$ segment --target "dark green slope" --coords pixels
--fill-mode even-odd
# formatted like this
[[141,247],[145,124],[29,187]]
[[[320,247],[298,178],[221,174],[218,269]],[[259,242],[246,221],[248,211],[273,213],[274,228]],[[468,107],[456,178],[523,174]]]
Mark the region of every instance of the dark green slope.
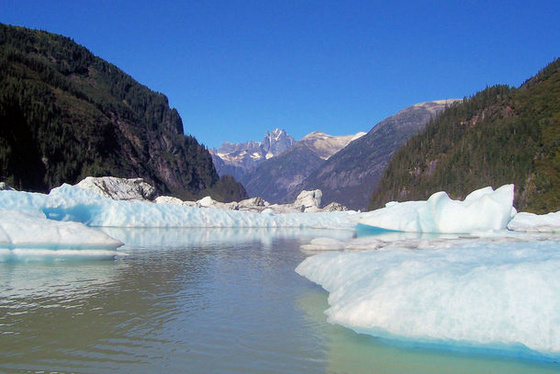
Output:
[[462,198],[472,190],[489,185],[496,187],[510,183],[515,183],[515,206],[520,210],[541,213],[560,210],[560,60],[556,60],[519,88],[500,86],[489,87],[446,111],[426,126],[425,131],[411,139],[395,153],[384,173],[377,189],[372,196],[370,209],[377,208],[392,200],[399,201],[425,199],[435,191],[446,190],[453,198]]
[[[86,176],[142,177],[157,188],[158,192],[185,198],[192,198],[208,192],[219,180],[208,151],[191,136],[184,136],[181,118],[176,110],[169,108],[167,97],[143,86],[115,66],[93,55],[85,48],[76,44],[69,38],[45,32],[0,24],[0,179],[19,189],[45,191],[62,183],[74,183]],[[245,192],[226,180],[217,184],[219,195],[233,189],[235,195],[245,196]],[[229,196],[215,196],[228,200]]]

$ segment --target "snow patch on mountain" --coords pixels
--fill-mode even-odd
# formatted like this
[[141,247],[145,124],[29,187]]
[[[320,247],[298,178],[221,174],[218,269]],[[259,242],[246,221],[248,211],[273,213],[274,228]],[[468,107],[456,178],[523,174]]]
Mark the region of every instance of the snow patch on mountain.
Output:
[[234,143],[224,142],[219,149],[212,149],[210,150],[216,170],[220,176],[227,174],[232,175],[238,179],[246,173],[254,168],[264,161],[271,158],[279,155],[285,151],[297,141],[284,130],[277,128],[271,132],[267,132],[262,142],[251,141],[243,143]]
[[305,136],[300,142],[304,143],[318,155],[321,159],[326,160],[345,147],[351,142],[365,135],[365,132],[343,136],[332,136],[319,131],[313,132]]

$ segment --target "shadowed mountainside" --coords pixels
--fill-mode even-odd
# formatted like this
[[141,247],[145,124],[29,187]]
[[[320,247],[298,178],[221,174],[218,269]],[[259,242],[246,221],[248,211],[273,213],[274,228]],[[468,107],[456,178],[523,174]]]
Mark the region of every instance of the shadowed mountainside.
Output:
[[366,209],[372,192],[376,187],[385,167],[393,154],[407,139],[421,131],[430,120],[447,107],[453,104],[455,100],[442,100],[433,102],[420,103],[406,108],[376,124],[367,134],[354,141],[326,161],[311,174],[294,193],[304,190],[320,189],[323,193],[323,203],[327,204],[336,201],[352,209]]
[[95,56],[86,49],[66,37],[45,32],[0,24],[0,179],[15,188],[36,191],[46,191],[63,183],[75,183],[87,176],[141,177],[155,186],[159,193],[175,195],[186,199],[213,192],[216,198],[228,200],[246,197],[243,187],[231,180],[220,180],[213,165],[209,152],[192,137],[184,135],[182,121],[176,110],[169,108],[168,101],[164,95],[150,90],[113,65]]

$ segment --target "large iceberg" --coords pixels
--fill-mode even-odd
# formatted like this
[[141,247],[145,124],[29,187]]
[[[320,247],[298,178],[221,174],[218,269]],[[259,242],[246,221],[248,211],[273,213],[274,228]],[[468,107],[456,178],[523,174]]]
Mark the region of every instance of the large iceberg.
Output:
[[510,184],[501,187],[494,191],[491,187],[482,188],[471,193],[462,201],[452,200],[444,191],[435,193],[426,201],[414,201],[399,203],[394,202],[388,203],[386,207],[356,216],[355,220],[360,224],[387,230],[411,232],[456,233],[468,233],[477,231],[504,230],[516,211],[513,206],[514,186]]
[[340,324],[361,333],[400,340],[455,347],[459,349],[497,350],[514,354],[558,359],[560,355],[560,279],[557,274],[560,267],[560,253],[557,242],[541,241],[500,243],[470,240],[449,248],[422,250],[394,249],[390,251],[335,252],[322,253],[308,258],[297,267],[296,271],[329,291],[329,308],[326,313],[330,322]]
[[182,205],[136,201],[114,200],[100,195],[94,192],[66,184],[51,190],[48,195],[15,191],[0,191],[0,209],[13,209],[59,221],[70,221],[79,222],[91,227],[190,227],[207,228],[211,227],[226,228],[270,228],[274,227],[354,229],[355,225],[349,218],[354,212],[305,213],[275,214],[270,210],[265,210],[261,213],[228,210],[200,208]]

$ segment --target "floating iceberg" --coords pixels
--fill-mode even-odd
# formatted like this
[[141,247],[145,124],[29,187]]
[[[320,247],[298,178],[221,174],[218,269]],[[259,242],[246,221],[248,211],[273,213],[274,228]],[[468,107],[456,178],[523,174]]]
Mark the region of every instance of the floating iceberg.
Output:
[[355,221],[360,224],[387,230],[410,232],[455,233],[468,233],[477,231],[502,230],[506,228],[508,223],[516,212],[513,203],[514,185],[503,185],[495,191],[490,187],[477,190],[468,195],[463,201],[451,200],[446,192],[438,192],[434,194],[426,201],[414,201],[399,203],[388,203],[386,207],[370,212],[361,214],[355,217]]
[[429,344],[481,350],[497,350],[507,353],[557,359],[560,354],[560,279],[557,275],[560,264],[560,253],[557,242],[544,241],[496,243],[472,241],[448,248],[421,250],[395,249],[388,251],[336,252],[322,253],[306,259],[295,269],[299,274],[320,285],[330,293],[328,300],[330,306],[326,313],[330,322],[339,324],[370,335]]
[[115,200],[101,196],[94,192],[66,184],[51,190],[48,195],[14,191],[0,191],[0,209],[16,209],[33,215],[46,217],[51,220],[79,222],[91,227],[181,227],[254,228],[258,227],[265,228],[281,227],[300,228],[323,228],[354,229],[355,225],[349,218],[354,212],[305,213],[275,214],[268,209],[260,213],[215,209],[207,209],[175,204],[157,204],[152,202]]
[[98,258],[112,257],[116,255],[116,248],[124,244],[100,231],[88,227],[80,223],[74,222],[59,222],[48,219],[37,214],[31,215],[15,210],[0,210],[0,262],[26,260],[48,256],[56,259],[93,257]]

